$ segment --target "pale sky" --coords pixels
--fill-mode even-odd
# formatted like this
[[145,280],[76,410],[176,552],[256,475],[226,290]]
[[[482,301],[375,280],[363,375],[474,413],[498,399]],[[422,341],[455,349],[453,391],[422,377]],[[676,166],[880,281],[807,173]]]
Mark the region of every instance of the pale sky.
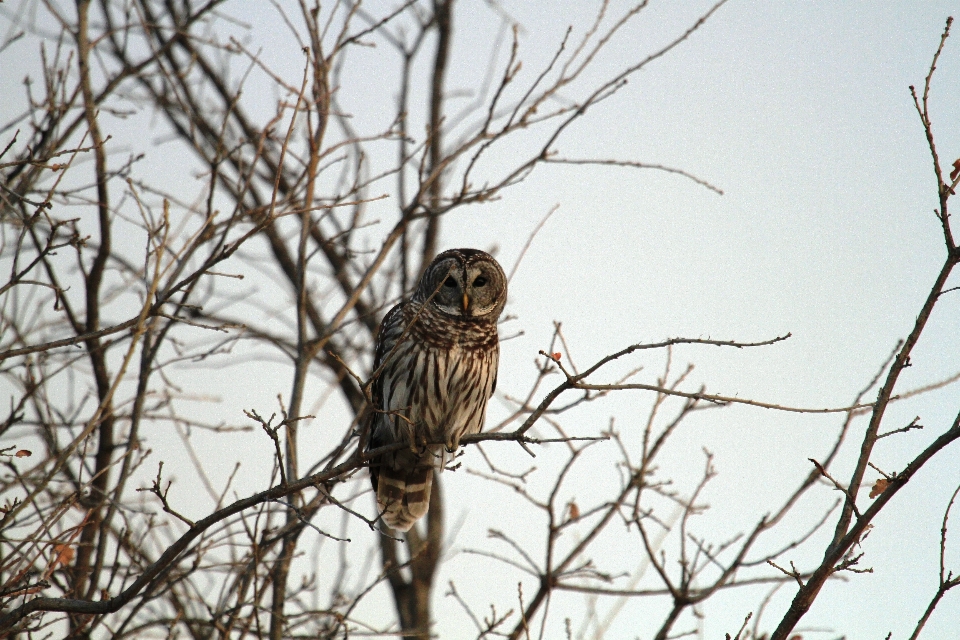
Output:
[[[511,284],[504,334],[525,333],[503,343],[498,391],[519,396],[534,377],[532,362],[560,320],[577,365],[586,365],[631,343],[683,336],[752,341],[793,333],[786,343],[755,350],[676,349],[674,366],[698,365],[686,388],[705,384],[710,392],[803,407],[845,407],[909,330],[944,256],[930,155],[907,86],[922,85],[947,16],[960,10],[958,2],[770,2],[730,0],[690,39],[634,76],[620,92],[591,110],[554,145],[562,156],[657,163],[689,171],[725,191],[722,196],[679,176],[651,170],[544,165],[497,201],[455,212],[444,222],[442,247],[494,248],[508,273],[533,228],[554,205],[559,206],[532,244]],[[862,547],[871,574],[848,574],[846,583],[829,583],[799,627],[806,638],[907,638],[936,588],[940,520],[950,495],[960,480],[960,456],[956,445],[942,452],[893,500]],[[808,458],[822,457],[843,418],[792,414],[738,407],[697,414],[677,433],[660,466],[683,494],[691,490],[703,467],[703,447],[714,453],[718,475],[704,496],[712,509],[695,523],[696,533],[721,543],[774,509],[809,470]],[[540,554],[541,529],[509,491],[460,472],[443,477],[450,531],[463,521],[435,587],[436,631],[444,638],[458,638],[469,621],[444,592],[450,579],[478,613],[515,608],[518,572],[458,551],[469,547],[508,551],[485,537],[489,527],[512,532]],[[502,1],[502,9],[521,24],[519,56],[527,79],[552,55],[569,24],[575,40],[592,20],[597,2]],[[589,79],[598,82],[678,36],[710,5],[655,2],[601,54]],[[927,430],[881,441],[875,460],[895,472],[951,422],[960,406],[960,386],[955,385],[889,410],[885,430],[903,426],[918,414]],[[902,390],[934,382],[960,369],[960,291],[945,296],[901,381]],[[454,49],[447,90],[473,86],[486,70],[477,66],[497,33],[497,14],[482,0],[463,0],[454,19]],[[291,367],[243,363],[264,373],[247,383],[211,371],[202,392],[223,398],[214,413],[241,424],[243,408],[274,408],[277,393],[289,394]],[[941,58],[930,97],[937,142],[945,167],[960,154],[960,33],[954,33]],[[626,440],[637,443],[650,403],[647,393],[624,392],[564,416],[563,425],[574,435],[595,435],[613,419]],[[302,60],[296,42],[274,37],[284,29],[266,2],[236,7],[251,24],[250,41],[284,77],[300,80]],[[733,635],[766,591],[758,588],[725,594],[705,606],[704,639]],[[569,496],[585,503],[617,483],[614,446],[598,444],[568,488]],[[565,461],[561,447],[543,447],[533,462],[519,448],[505,443],[484,448],[508,469],[538,468],[529,485],[542,494],[553,470]],[[370,65],[340,96],[359,126],[383,126],[394,105],[379,111],[363,99],[385,71]],[[665,613],[648,601],[628,601],[610,628],[607,638],[647,637]],[[593,556],[605,569],[636,570],[642,552],[634,533],[603,544]],[[922,638],[953,638],[960,613],[960,592],[945,596]],[[563,616],[571,615],[577,630],[585,597],[565,592],[554,596],[546,638],[562,637]],[[229,438],[201,435],[215,480],[222,482],[234,467]],[[809,493],[790,531],[805,531],[837,494],[824,486]],[[645,366],[641,381],[651,382],[663,367],[663,356],[646,354],[595,378],[607,383],[629,367]],[[787,584],[766,609],[764,628],[771,631],[797,589]],[[836,470],[846,480],[866,421],[860,420]],[[158,435],[152,445],[159,459],[178,456],[179,439]],[[960,530],[956,524],[948,541],[948,567],[960,573]],[[350,532],[359,558],[376,542],[361,523]],[[816,559],[819,544],[782,559],[806,570]],[[301,457],[327,450],[310,446],[310,435],[335,414],[304,427]],[[264,488],[265,471],[239,481],[239,496]],[[509,165],[525,147],[504,146],[488,162]],[[359,612],[393,606],[383,588]],[[151,157],[140,166],[174,172],[169,158]],[[17,87],[24,72],[2,69],[3,88]],[[464,466],[486,468],[478,452],[468,449]],[[501,401],[492,400],[490,421],[504,414]],[[277,97],[264,91],[263,106],[271,114]],[[265,469],[269,461],[243,460],[248,469]],[[391,220],[396,203],[385,203],[383,220]],[[688,613],[675,632],[696,626]],[[641,585],[661,586],[650,571]],[[615,602],[600,600],[601,618]],[[533,594],[536,585],[526,578],[523,592]]]
[[[505,262],[511,264],[536,221],[556,202],[561,206],[538,236],[511,285],[511,306],[527,335],[504,344],[503,379],[530,379],[530,360],[549,335],[552,320],[560,320],[581,366],[632,342],[677,336],[759,340],[792,331],[789,342],[757,351],[678,350],[677,364],[697,363],[696,379],[713,391],[799,406],[843,406],[869,380],[897,341],[907,333],[945,255],[938,224],[932,212],[937,203],[931,158],[907,86],[922,85],[947,15],[960,9],[956,3],[777,3],[729,2],[692,38],[640,74],[555,146],[569,156],[629,159],[683,168],[725,190],[722,197],[676,176],[630,169],[586,171],[581,167],[546,167],[497,203],[447,221],[445,245],[499,245]],[[955,447],[944,452],[886,512],[862,549],[872,574],[850,575],[844,584],[828,585],[799,628],[833,629],[808,637],[901,638],[908,636],[936,587],[939,526],[946,503],[960,479],[960,455]],[[729,409],[707,414],[678,434],[672,459],[688,483],[701,468],[700,447],[714,451],[719,476],[708,495],[712,510],[698,530],[718,542],[758,519],[809,469],[807,458],[821,456],[840,419],[780,414],[753,409]],[[902,383],[907,389],[955,372],[960,364],[960,298],[944,299]],[[930,96],[942,163],[960,155],[960,44],[948,41]],[[609,52],[609,59],[634,60],[681,31],[706,3],[653,4],[650,14]],[[547,54],[567,23],[584,26],[589,11],[581,2],[582,17],[515,2],[507,8],[526,28],[521,45]],[[960,393],[956,385],[888,414],[888,426],[905,426],[916,414],[933,434],[948,427],[957,410]],[[647,397],[623,394],[583,413],[577,432],[597,430],[609,413],[623,432],[642,428]],[[722,598],[706,608],[705,638],[734,634],[745,612],[754,610],[760,590]],[[661,616],[637,601],[626,606],[608,637],[633,637]],[[960,596],[949,593],[924,632],[926,638],[953,637],[960,614]],[[884,441],[876,457],[898,471],[931,433]],[[787,586],[766,610],[768,624],[778,619],[796,590]],[[948,547],[948,566],[960,571],[960,535]],[[828,504],[836,495],[822,488],[811,503]],[[577,606],[577,596],[567,596],[555,610]],[[637,360],[659,372],[659,359]],[[637,554],[637,546],[610,553]]]

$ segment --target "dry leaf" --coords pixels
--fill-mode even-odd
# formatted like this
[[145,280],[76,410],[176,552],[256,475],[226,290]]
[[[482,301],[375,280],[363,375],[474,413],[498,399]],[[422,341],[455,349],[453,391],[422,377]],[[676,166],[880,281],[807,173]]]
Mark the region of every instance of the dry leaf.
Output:
[[64,543],[58,543],[53,546],[54,556],[50,569],[54,569],[60,565],[67,565],[74,559],[74,549],[70,544]]
[[561,355],[563,355],[559,352],[556,352],[552,354],[552,358],[556,361],[558,361],[561,359]]
[[580,518],[580,512],[578,507],[575,502],[572,501],[568,503],[569,513],[570,519],[573,520]]
[[32,455],[31,451],[24,449],[23,449],[16,451],[15,456],[18,458],[28,457]]
[[885,478],[881,478],[876,481],[871,490],[869,496],[871,499],[876,497],[883,493],[887,488],[890,482]]
[[956,180],[959,175],[960,177],[960,159],[956,159],[953,164],[953,170],[950,174],[950,180],[952,181]]
[[47,580],[57,568],[61,566],[67,566],[73,560],[75,553],[74,548],[68,543],[56,543],[52,546],[52,550],[50,562],[43,574],[42,579]]

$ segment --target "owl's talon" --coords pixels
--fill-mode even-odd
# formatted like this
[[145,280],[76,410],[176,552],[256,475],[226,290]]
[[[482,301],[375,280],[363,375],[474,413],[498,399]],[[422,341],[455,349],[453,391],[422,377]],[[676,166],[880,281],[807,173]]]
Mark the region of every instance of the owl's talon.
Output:
[[460,446],[459,441],[459,436],[446,441],[445,448],[447,452],[452,454],[458,450]]

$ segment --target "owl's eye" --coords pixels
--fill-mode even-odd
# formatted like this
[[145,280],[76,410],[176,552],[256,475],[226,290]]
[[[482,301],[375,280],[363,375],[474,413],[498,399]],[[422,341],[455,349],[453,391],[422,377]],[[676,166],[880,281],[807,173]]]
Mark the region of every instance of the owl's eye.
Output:
[[479,276],[474,280],[473,285],[475,287],[483,287],[487,282],[487,278],[483,276]]
[[449,277],[444,281],[443,286],[447,288],[453,288],[457,286],[457,283],[455,279],[451,277]]

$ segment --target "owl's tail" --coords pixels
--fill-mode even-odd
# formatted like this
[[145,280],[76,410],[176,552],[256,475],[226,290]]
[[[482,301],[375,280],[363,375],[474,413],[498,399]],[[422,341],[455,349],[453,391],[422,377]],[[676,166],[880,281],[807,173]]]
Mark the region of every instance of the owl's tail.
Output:
[[398,468],[385,465],[379,469],[377,485],[377,502],[384,522],[393,529],[404,532],[408,531],[416,521],[428,512],[433,476],[433,468],[429,466],[417,466]]

